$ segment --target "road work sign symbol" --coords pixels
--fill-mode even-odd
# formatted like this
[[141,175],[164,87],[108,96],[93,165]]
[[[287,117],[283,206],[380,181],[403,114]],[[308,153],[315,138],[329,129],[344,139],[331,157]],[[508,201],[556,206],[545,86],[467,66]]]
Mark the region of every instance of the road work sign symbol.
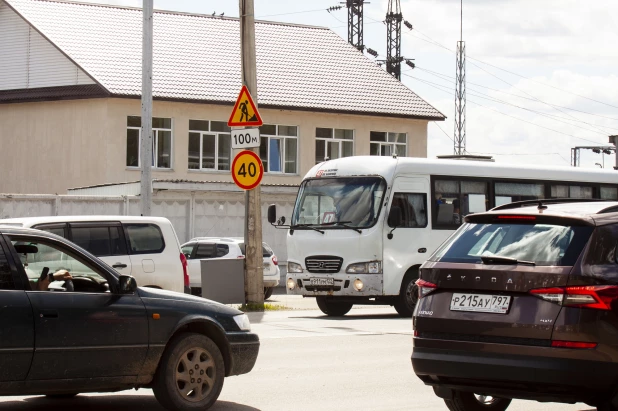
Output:
[[232,127],[251,126],[261,126],[263,123],[258,111],[246,86],[243,86],[239,94],[235,105],[231,115],[228,121],[228,126]]
[[232,176],[236,185],[242,189],[247,190],[252,190],[260,184],[264,173],[262,161],[256,153],[246,150],[238,153],[235,157],[232,164]]

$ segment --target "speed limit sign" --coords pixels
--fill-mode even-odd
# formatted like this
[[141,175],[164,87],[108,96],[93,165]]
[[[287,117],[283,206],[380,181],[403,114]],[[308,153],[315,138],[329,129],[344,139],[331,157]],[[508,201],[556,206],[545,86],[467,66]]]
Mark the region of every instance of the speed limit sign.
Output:
[[259,156],[255,153],[251,151],[246,150],[238,153],[235,157],[232,164],[232,176],[236,185],[242,189],[247,190],[251,190],[258,186],[262,179],[264,171],[262,162]]

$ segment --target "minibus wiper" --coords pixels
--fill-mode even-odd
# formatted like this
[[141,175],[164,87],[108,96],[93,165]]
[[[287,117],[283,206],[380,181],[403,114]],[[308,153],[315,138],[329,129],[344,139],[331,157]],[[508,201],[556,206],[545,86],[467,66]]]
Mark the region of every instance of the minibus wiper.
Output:
[[291,231],[292,230],[300,228],[309,228],[313,230],[322,233],[320,234],[325,234],[324,231],[314,227],[313,224],[296,224],[298,225],[294,225],[290,226]]
[[512,265],[516,265],[520,264],[525,265],[536,266],[536,263],[532,262],[533,261],[518,260],[514,258],[507,257],[493,256],[481,256],[481,260],[482,260],[484,264],[495,264],[499,265],[503,264]]
[[337,221],[339,222],[335,222],[323,223],[320,225],[325,226],[334,226],[338,225],[348,229],[350,229],[362,234],[362,232],[360,229],[346,225],[352,222],[350,221]]

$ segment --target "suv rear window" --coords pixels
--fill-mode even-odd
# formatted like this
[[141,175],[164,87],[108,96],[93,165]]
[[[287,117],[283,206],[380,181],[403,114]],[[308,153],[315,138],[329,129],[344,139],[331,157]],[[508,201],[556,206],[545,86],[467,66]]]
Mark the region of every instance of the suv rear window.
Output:
[[[267,258],[273,255],[275,253],[274,252],[269,246],[264,243],[263,244],[263,249],[262,247],[263,253],[263,258]],[[243,256],[246,255],[246,248],[244,243],[238,243],[239,247]]]
[[468,223],[463,226],[454,234],[452,238],[443,244],[429,260],[434,261],[460,263],[482,263],[481,257],[490,256],[508,257],[520,260],[531,261],[540,266],[570,266],[574,265],[593,231],[593,227],[585,226],[568,226],[549,224],[484,224]]
[[130,254],[151,254],[163,252],[165,244],[161,230],[156,224],[124,224],[125,230],[128,237],[128,242],[130,246]]

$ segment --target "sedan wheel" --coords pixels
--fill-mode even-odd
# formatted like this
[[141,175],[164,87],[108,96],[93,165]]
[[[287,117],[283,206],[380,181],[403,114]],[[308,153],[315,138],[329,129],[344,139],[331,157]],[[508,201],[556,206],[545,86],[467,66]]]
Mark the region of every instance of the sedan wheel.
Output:
[[225,369],[222,355],[216,344],[209,338],[201,334],[187,333],[177,337],[170,343],[163,356],[154,380],[153,391],[158,401],[168,410],[177,411],[204,410],[209,408],[217,401],[223,385]]
[[214,362],[210,353],[202,348],[191,348],[182,354],[177,364],[175,376],[178,394],[187,400],[193,402],[197,402],[201,401],[209,395],[214,387],[214,380],[216,373]]

